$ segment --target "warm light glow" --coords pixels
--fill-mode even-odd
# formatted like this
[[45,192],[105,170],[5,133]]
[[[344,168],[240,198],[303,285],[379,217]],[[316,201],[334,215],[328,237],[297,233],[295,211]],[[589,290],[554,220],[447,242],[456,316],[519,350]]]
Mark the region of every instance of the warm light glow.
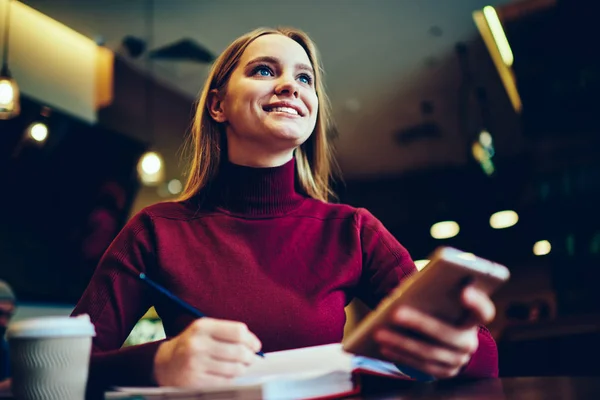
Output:
[[[105,106],[110,99],[108,89],[101,90],[100,85],[114,86],[109,74],[99,82],[99,74],[106,74],[109,60],[104,57],[99,61],[99,48],[94,41],[20,1],[10,1],[11,16],[10,27],[9,67],[14,77],[18,77],[19,92],[34,98],[38,102],[63,110],[69,114],[92,124],[97,121],[97,109]],[[6,15],[6,0],[0,0],[0,32],[4,28],[2,24]],[[113,68],[114,62],[109,67]]]
[[484,147],[480,141],[475,141],[472,145],[471,151],[474,158],[479,164],[484,172],[488,175],[492,175],[495,171],[495,167],[492,160],[493,154],[493,149]]
[[3,77],[0,81],[0,107],[4,107],[6,105],[13,102],[14,97],[14,93],[11,81]]
[[479,141],[484,147],[488,148],[492,147],[493,140],[491,135],[488,131],[484,130],[482,130],[479,135]]
[[506,66],[511,67],[514,61],[514,57],[510,46],[499,18],[495,9],[490,6],[483,7],[483,12],[490,29],[495,42],[502,58],[502,59]]
[[167,189],[170,193],[174,195],[179,194],[182,190],[182,182],[177,179],[173,179],[169,181],[167,185]]
[[157,153],[150,152],[143,155],[141,162],[141,167],[143,172],[147,174],[154,174],[160,171],[162,164],[161,160]]
[[549,254],[551,250],[551,245],[549,241],[545,240],[541,240],[541,241],[536,242],[533,247],[533,253],[538,256],[541,256]]
[[[507,65],[502,54],[501,54],[488,19],[483,10],[477,10],[473,12],[473,18],[475,23],[495,65],[505,89],[513,107],[516,112],[520,113],[522,109],[522,103],[518,89],[516,84],[516,80],[511,66]],[[495,10],[491,11],[495,14]]]
[[454,221],[443,221],[435,224],[431,227],[430,232],[431,236],[436,239],[445,239],[453,237],[458,234],[460,229],[458,223]]
[[8,76],[0,76],[0,120],[6,120],[18,116],[20,113],[19,88],[17,85],[16,81]]
[[114,57],[114,53],[110,49],[102,47],[97,47],[96,59],[95,94],[95,106],[97,110],[110,106],[114,99]]
[[481,144],[480,142],[474,142],[472,145],[472,154],[476,161],[482,162],[486,160],[487,158],[487,154],[484,148]]
[[503,211],[499,211],[491,215],[489,223],[492,228],[497,229],[502,229],[510,227],[516,224],[519,219],[518,215],[515,211],[511,210],[505,210]]
[[47,125],[41,122],[36,122],[31,125],[28,130],[28,134],[30,138],[38,142],[42,142],[45,141],[48,135],[48,129]]
[[426,259],[422,259],[420,260],[415,260],[414,263],[416,267],[419,271],[423,269],[430,261],[431,260]]
[[158,153],[154,152],[146,152],[140,159],[138,166],[138,173],[141,180],[144,184],[149,185],[153,185],[159,183],[163,178],[163,162],[161,157]]

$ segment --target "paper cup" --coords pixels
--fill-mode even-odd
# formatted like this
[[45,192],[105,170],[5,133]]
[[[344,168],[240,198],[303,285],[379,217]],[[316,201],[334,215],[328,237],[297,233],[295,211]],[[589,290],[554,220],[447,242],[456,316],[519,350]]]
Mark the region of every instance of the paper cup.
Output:
[[75,317],[47,317],[23,320],[10,325],[7,332],[7,337],[9,344],[12,384],[12,391],[15,398],[22,400],[81,400],[85,399],[85,393],[88,376],[92,339],[95,334],[94,325],[90,322],[88,314]]

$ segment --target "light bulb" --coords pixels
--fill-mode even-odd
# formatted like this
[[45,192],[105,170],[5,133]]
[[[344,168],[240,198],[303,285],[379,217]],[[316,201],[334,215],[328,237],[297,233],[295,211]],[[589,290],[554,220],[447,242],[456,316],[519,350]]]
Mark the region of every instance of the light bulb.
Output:
[[175,195],[178,194],[182,191],[183,187],[181,182],[177,179],[173,179],[167,183],[167,189],[171,194]]
[[19,91],[16,81],[7,76],[0,76],[0,120],[6,120],[17,116],[20,114]]
[[164,171],[162,157],[158,153],[154,152],[147,152],[141,157],[137,168],[139,177],[144,184],[149,185],[154,185],[159,183],[163,179]]
[[455,236],[459,233],[460,229],[459,224],[454,221],[443,221],[435,224],[431,227],[430,232],[431,236],[436,239],[445,239],[450,238]]
[[491,215],[489,223],[491,227],[495,229],[502,229],[510,227],[516,224],[519,219],[518,215],[515,211],[511,210],[506,210],[502,211],[499,211]]
[[48,129],[47,125],[41,122],[37,122],[33,124],[32,124],[28,130],[29,137],[34,140],[41,143],[41,142],[45,141],[48,135]]
[[0,79],[0,107],[6,106],[13,102],[14,98],[14,92],[13,87],[11,83],[8,79]]
[[547,240],[542,240],[537,242],[536,242],[533,247],[533,253],[538,256],[541,256],[549,254],[551,250],[551,245],[549,241]]
[[147,174],[154,174],[161,170],[162,163],[160,157],[155,152],[151,152],[145,154],[142,159],[141,164],[142,171]]

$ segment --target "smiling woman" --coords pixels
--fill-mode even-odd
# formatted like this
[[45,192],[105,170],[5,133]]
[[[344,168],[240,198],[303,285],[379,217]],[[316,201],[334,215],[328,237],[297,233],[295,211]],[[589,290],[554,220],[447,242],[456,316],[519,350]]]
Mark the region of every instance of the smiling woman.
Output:
[[[73,314],[88,313],[97,330],[91,358],[90,383],[104,387],[112,385],[157,385],[196,387],[226,383],[240,375],[256,360],[255,353],[341,342],[346,320],[345,307],[355,296],[372,308],[416,270],[408,252],[370,212],[345,205],[329,203],[333,158],[327,130],[331,127],[330,109],[323,85],[316,49],[306,34],[294,29],[258,29],[234,41],[215,62],[200,97],[189,142],[192,152],[187,184],[180,200],[149,206],[134,216],[105,253],[91,282]],[[436,377],[468,376],[486,377],[498,375],[496,345],[483,324],[494,316],[494,305],[485,294],[469,286],[463,293],[463,306],[474,316],[467,326],[453,327],[413,309],[398,307],[397,317],[373,337],[389,361],[400,363]],[[120,347],[135,323],[153,305],[165,326],[166,340],[124,348]],[[174,303],[156,296],[135,277],[147,276],[208,317],[197,319]]]
[[[264,167],[282,165],[295,155],[301,189],[312,197],[326,201],[333,195],[330,184],[335,167],[332,147],[328,139],[333,127],[330,104],[324,88],[318,54],[315,45],[304,32],[293,29],[267,29],[253,31],[239,38],[228,47],[214,63],[200,98],[188,147],[192,149],[188,181],[180,199],[185,200],[197,195],[217,172],[224,153],[234,163],[247,166]],[[295,119],[282,119],[291,108],[300,115]]]
[[[307,54],[303,47],[291,38],[281,35],[266,35],[258,38],[249,44],[239,60],[238,67],[233,70],[225,90],[211,89],[208,100],[211,117],[218,123],[224,124],[227,141],[228,158],[232,163],[253,167],[272,167],[281,165],[291,160],[294,149],[304,143],[314,130],[318,111],[318,98],[313,84],[313,71]],[[269,56],[276,53],[279,57]]]

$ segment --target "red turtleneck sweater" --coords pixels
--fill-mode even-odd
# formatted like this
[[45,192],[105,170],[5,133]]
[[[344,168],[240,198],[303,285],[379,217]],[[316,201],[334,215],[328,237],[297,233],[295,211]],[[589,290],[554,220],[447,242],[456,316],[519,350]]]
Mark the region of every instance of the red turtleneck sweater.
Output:
[[[295,190],[295,165],[293,160],[283,166],[274,168],[249,168],[225,163],[204,201],[173,202],[156,204],[141,211],[130,220],[107,250],[73,314],[88,313],[96,328],[90,368],[90,384],[95,385],[151,385],[153,361],[159,342],[120,349],[137,320],[151,307],[155,307],[163,322],[167,337],[175,336],[192,322],[192,317],[146,287],[135,276],[143,272],[207,315],[216,318],[243,321],[261,340],[265,352],[337,342],[342,340],[345,318],[344,307],[356,296],[372,308],[406,277],[416,271],[408,252],[369,211],[344,205],[324,203],[302,195]],[[463,373],[469,376],[497,376],[497,349],[487,329],[481,328],[479,349]]]

